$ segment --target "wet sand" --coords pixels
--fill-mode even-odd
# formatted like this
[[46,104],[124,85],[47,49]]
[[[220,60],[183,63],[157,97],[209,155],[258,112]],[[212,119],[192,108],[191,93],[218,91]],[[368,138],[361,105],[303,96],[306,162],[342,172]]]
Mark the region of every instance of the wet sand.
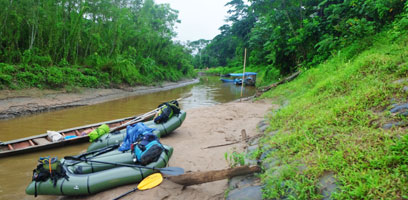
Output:
[[[267,112],[271,109],[278,107],[270,102],[262,100],[257,102],[248,101],[227,103],[218,105],[187,110],[187,117],[182,126],[167,137],[161,139],[161,143],[174,147],[174,153],[170,161],[169,166],[180,167],[184,168],[186,172],[193,171],[193,172],[200,171],[216,170],[228,168],[228,164],[223,156],[225,152],[231,153],[232,151],[243,152],[246,146],[244,142],[232,145],[218,147],[214,148],[204,149],[206,147],[222,144],[229,143],[233,141],[241,140],[241,130],[244,128],[248,136],[254,136],[258,134],[256,127],[257,123],[262,120]],[[130,194],[122,199],[168,200],[189,199],[189,200],[224,199],[224,195],[227,188],[227,180],[223,180],[204,184],[186,187],[164,180],[160,185],[152,189],[143,191],[138,191]],[[82,197],[77,197],[74,199],[112,199],[136,187],[137,183],[116,188],[93,195]],[[72,199],[72,197],[65,197],[61,199]]]

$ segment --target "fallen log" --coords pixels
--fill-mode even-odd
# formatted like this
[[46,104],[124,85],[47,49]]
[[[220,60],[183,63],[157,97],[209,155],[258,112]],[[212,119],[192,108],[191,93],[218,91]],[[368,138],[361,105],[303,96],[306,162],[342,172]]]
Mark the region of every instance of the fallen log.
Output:
[[186,186],[194,185],[199,184],[216,181],[229,178],[236,176],[244,175],[262,171],[260,170],[262,169],[258,166],[240,166],[238,167],[220,170],[216,170],[203,172],[197,172],[187,173],[182,175],[176,176],[171,176],[167,177],[167,179],[175,183]]
[[271,89],[278,86],[278,85],[291,81],[297,77],[301,72],[300,70],[294,73],[290,76],[278,82],[272,84],[268,86],[261,88],[257,91],[256,97],[260,96],[263,93],[270,90]]

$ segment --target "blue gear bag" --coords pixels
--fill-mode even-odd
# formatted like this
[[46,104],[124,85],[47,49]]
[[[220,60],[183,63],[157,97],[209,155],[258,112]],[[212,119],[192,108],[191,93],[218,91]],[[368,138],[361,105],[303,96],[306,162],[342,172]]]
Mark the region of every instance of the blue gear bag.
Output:
[[144,123],[140,122],[139,123],[135,123],[137,124],[127,126],[125,139],[121,145],[118,150],[121,151],[126,151],[130,149],[132,144],[138,140],[138,138],[145,134],[150,133],[152,133],[155,129],[147,127]]

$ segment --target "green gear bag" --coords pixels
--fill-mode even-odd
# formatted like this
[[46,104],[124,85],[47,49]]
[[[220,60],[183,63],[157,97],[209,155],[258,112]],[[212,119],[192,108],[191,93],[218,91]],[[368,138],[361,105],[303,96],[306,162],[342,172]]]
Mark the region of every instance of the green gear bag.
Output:
[[92,142],[94,141],[103,135],[107,133],[109,133],[110,130],[108,125],[104,124],[102,124],[102,125],[98,127],[98,128],[94,130],[90,133],[88,134],[90,139],[89,141]]

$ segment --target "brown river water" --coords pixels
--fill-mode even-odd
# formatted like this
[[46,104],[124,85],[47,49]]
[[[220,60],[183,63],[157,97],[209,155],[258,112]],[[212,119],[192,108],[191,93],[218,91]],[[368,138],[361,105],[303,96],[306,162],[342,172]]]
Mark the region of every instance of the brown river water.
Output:
[[[180,105],[183,110],[233,101],[240,98],[241,88],[230,83],[222,83],[218,77],[200,77],[200,83],[166,91],[131,97],[89,106],[78,107],[16,118],[8,120],[4,120],[0,121],[0,141],[6,141],[41,134],[46,133],[47,130],[61,130],[93,123],[131,116],[144,113],[153,110],[162,102],[179,98],[183,96],[191,94],[191,96],[180,101]],[[62,158],[68,155],[75,155],[81,153],[88,147],[89,143],[81,143],[83,144],[73,145],[4,158],[0,158],[0,200],[5,199],[34,199],[34,197],[25,194],[25,188],[31,182],[32,172],[36,165],[39,157],[48,156]],[[255,94],[255,87],[244,87],[243,96],[246,97]],[[55,199],[55,196],[40,196],[35,199]]]

